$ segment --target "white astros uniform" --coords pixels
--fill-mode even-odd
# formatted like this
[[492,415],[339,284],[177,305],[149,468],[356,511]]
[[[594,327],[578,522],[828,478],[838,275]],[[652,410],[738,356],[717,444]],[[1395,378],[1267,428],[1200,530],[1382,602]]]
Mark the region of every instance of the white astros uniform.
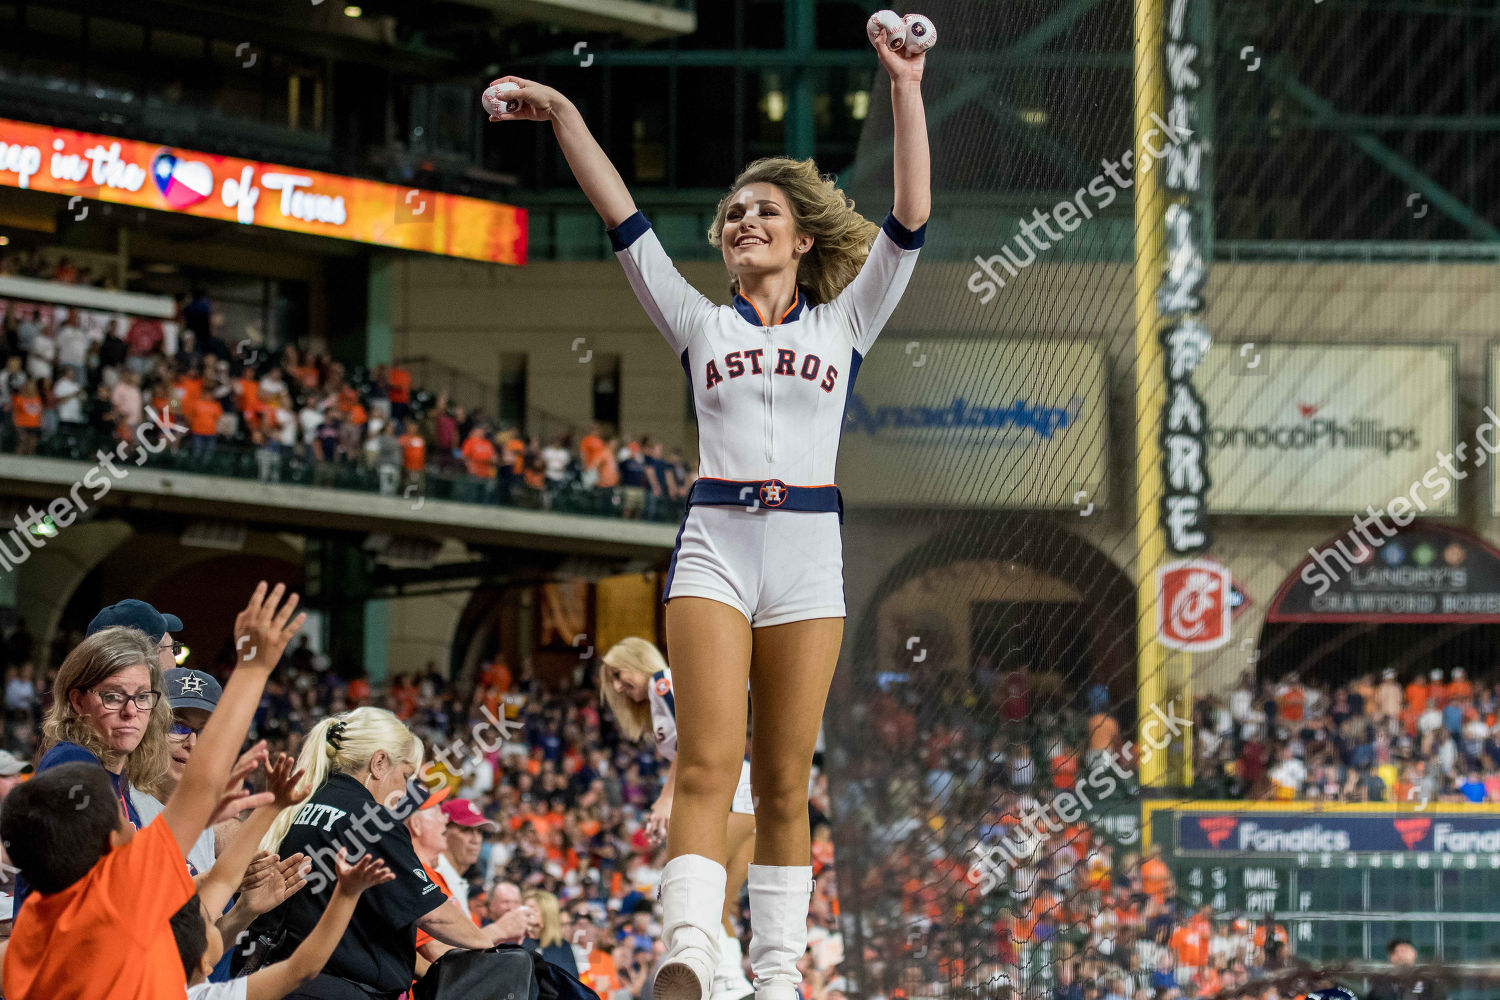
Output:
[[700,595],[738,608],[754,628],[845,614],[841,541],[842,499],[834,483],[837,452],[847,403],[861,362],[898,303],[915,265],[926,227],[910,232],[888,215],[858,275],[833,301],[810,307],[799,291],[786,314],[768,323],[748,300],[736,294],[732,305],[716,306],[692,287],[676,270],[644,216],[639,212],[609,232],[615,251],[641,304],[682,361],[688,376],[699,425],[700,478],[693,486],[664,589],[664,598]]
[[[653,674],[649,682],[648,697],[654,733],[660,755],[669,762],[675,761],[677,754],[677,734],[675,718],[675,698],[673,694],[670,668],[666,668]],[[731,811],[754,816],[754,803],[750,780],[750,766],[748,757],[743,763],[739,782],[735,791]]]

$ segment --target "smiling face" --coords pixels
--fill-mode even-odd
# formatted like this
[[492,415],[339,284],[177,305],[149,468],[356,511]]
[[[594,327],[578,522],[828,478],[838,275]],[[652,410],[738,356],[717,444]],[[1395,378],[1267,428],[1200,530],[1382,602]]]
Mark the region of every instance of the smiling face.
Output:
[[741,188],[731,198],[720,236],[725,265],[732,274],[742,279],[748,276],[773,274],[788,269],[795,271],[800,258],[813,247],[812,236],[798,235],[785,192],[778,186],[758,181]]
[[608,667],[608,681],[616,692],[634,702],[644,701],[647,697],[649,677],[636,671],[613,665]]
[[[132,699],[136,696],[152,690],[149,670],[144,662],[120,669],[90,690],[74,690],[68,693],[73,709],[96,729],[110,750],[123,755],[133,752],[143,739],[152,712],[137,707]],[[101,698],[113,692],[126,696],[123,705],[117,710],[106,709]]]

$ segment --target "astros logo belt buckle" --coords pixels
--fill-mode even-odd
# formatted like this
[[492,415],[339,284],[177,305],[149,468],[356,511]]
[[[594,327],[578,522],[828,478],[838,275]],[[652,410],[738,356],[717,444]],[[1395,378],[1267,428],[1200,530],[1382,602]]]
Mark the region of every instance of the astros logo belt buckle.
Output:
[[767,481],[761,485],[759,492],[761,503],[768,507],[778,507],[784,503],[787,497],[787,487],[778,480],[773,479]]

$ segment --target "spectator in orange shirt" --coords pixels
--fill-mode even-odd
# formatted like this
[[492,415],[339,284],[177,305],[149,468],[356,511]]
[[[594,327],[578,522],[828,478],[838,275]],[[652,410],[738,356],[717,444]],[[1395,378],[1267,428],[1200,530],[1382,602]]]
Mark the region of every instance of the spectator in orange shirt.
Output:
[[412,411],[410,407],[412,378],[410,372],[399,364],[393,364],[387,375],[387,392],[391,407],[391,419],[398,421],[408,420]]
[[579,457],[585,470],[591,465],[596,454],[608,446],[602,437],[600,425],[596,422],[589,424],[588,432],[579,442]]
[[615,991],[623,987],[612,956],[598,946],[598,929],[584,911],[578,911],[573,918],[571,933],[576,963],[580,971],[579,980],[602,997],[611,997]]
[[471,430],[461,449],[462,456],[465,460],[469,475],[475,479],[470,499],[476,502],[495,502],[497,467],[497,456],[495,447],[487,437],[483,427],[476,424]]
[[222,407],[212,397],[200,396],[195,400],[187,414],[189,426],[192,436],[192,456],[195,461],[206,461],[214,455],[218,422],[223,413]]
[[1419,673],[1406,686],[1406,711],[1412,713],[1414,719],[1425,710],[1429,694],[1428,685]]
[[18,435],[17,455],[35,455],[40,434],[44,405],[35,380],[27,379],[22,388],[12,399],[12,421]]
[[425,488],[426,448],[425,438],[419,433],[414,422],[407,424],[400,438],[402,454],[402,464],[404,475],[403,490],[410,491],[414,487],[416,492],[420,494]]
[[252,369],[246,366],[241,372],[236,384],[237,405],[247,425],[255,425],[259,420],[263,407],[259,397],[259,384]]
[[1158,903],[1165,903],[1168,896],[1174,893],[1173,878],[1167,865],[1162,858],[1162,851],[1160,845],[1152,845],[1140,867],[1140,871],[1143,891]]
[[[11,859],[34,890],[25,919],[16,923],[4,960],[3,990],[11,1000],[106,996],[114,1000],[149,1000],[186,995],[186,975],[169,920],[196,892],[184,858],[220,807],[230,772],[272,668],[306,616],[277,622],[281,587],[266,602],[263,582],[240,618],[242,635],[254,638],[259,655],[238,664],[161,815],[137,833],[128,822],[107,771],[95,764],[68,762],[39,775],[8,794],[0,821],[0,838],[10,846]],[[134,662],[145,663],[154,655],[150,640],[141,635]],[[275,795],[250,796],[239,803],[249,809],[268,804]]]
[[1472,697],[1473,691],[1471,683],[1467,680],[1465,668],[1455,666],[1450,673],[1451,680],[1446,689],[1446,700],[1450,702],[1455,701],[1466,701]]

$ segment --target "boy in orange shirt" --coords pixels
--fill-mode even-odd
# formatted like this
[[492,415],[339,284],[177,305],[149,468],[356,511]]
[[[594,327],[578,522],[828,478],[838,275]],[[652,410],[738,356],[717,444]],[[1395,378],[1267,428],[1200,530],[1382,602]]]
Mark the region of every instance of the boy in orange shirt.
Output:
[[[186,978],[169,920],[196,892],[184,859],[224,798],[243,798],[238,787],[226,794],[225,785],[270,673],[306,616],[292,617],[298,598],[281,603],[286,589],[279,583],[268,597],[262,581],[236,620],[237,649],[249,648],[201,734],[180,781],[159,817],[137,834],[126,820],[104,769],[83,763],[61,765],[12,790],[0,815],[0,837],[34,891],[23,916],[15,925],[4,961],[3,991],[8,1000],[155,1000],[186,995]],[[238,803],[247,808],[260,807],[275,796],[263,794]]]

